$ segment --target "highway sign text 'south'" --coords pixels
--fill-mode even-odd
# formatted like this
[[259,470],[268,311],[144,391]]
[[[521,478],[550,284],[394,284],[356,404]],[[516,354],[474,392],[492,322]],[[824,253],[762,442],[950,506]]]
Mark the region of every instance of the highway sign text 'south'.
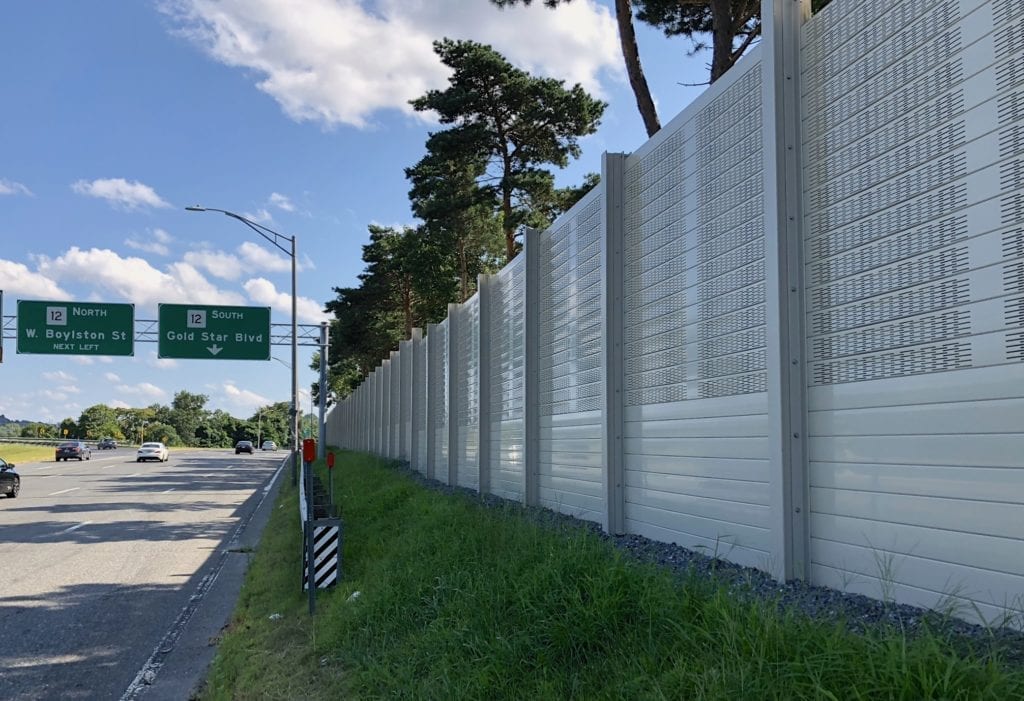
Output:
[[270,307],[256,307],[160,304],[158,314],[158,354],[159,358],[196,359],[270,360]]
[[133,356],[134,305],[59,301],[35,301],[17,300],[17,352],[29,354],[51,354]]

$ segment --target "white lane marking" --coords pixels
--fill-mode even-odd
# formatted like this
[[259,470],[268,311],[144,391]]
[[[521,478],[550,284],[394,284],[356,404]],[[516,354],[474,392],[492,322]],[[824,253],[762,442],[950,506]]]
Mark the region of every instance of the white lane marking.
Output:
[[54,492],[46,496],[54,496],[71,492],[76,491],[80,489],[79,487],[74,487],[76,488],[71,488]]
[[58,535],[66,534],[74,531],[82,527],[91,523],[91,521],[85,521],[59,532]]
[[136,477],[140,475],[140,473],[133,473],[135,474],[128,475],[127,478],[132,478]]
[[285,465],[287,461],[282,461],[278,468],[272,476],[268,483],[263,490],[265,498],[273,486]]
[[171,488],[161,492],[165,494],[168,493],[175,491],[174,490],[174,488]]

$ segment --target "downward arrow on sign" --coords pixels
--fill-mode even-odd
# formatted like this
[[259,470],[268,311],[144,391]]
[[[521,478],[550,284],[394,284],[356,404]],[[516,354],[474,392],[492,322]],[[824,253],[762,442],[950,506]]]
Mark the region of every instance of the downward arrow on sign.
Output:
[[214,345],[207,347],[207,349],[212,355],[216,356],[222,349],[222,348],[215,344]]

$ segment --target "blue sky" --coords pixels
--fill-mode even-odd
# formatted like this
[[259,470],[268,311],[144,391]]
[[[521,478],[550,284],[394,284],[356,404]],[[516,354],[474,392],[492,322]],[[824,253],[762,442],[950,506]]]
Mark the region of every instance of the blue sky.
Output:
[[[242,225],[219,214],[185,212],[192,203],[232,210],[297,239],[299,323],[318,323],[335,286],[356,285],[368,224],[412,225],[403,170],[420,159],[428,132],[438,125],[408,108],[408,100],[445,85],[447,74],[432,52],[430,41],[444,37],[488,42],[521,68],[583,85],[609,103],[600,131],[582,142],[583,158],[557,175],[560,185],[578,184],[586,172],[599,171],[603,151],[633,151],[646,139],[623,69],[610,1],[578,0],[553,12],[541,6],[500,11],[485,0],[104,0],[6,3],[0,25],[0,70],[4,107],[0,112],[0,290],[4,290],[4,317],[14,316],[18,298],[135,303],[137,319],[155,319],[158,302],[271,306],[273,323],[290,322],[290,260]],[[96,403],[136,407],[169,402],[181,388],[210,396],[209,406],[243,418],[263,404],[290,398],[289,347],[271,347],[279,361],[160,361],[154,343],[136,343],[134,358],[16,354],[14,340],[6,340],[0,372],[0,413],[15,419],[58,421]],[[641,55],[664,124],[702,90],[679,84],[706,81],[707,53],[689,58],[689,45],[638,25]],[[307,407],[311,349],[300,349],[300,382]]]

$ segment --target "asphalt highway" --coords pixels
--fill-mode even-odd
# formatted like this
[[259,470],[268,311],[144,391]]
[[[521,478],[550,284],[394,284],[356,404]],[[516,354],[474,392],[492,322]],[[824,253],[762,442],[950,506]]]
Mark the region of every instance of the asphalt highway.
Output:
[[[264,503],[287,453],[282,451],[235,455],[233,450],[172,451],[169,462],[136,463],[134,448],[92,452],[92,460],[17,464],[23,485],[18,499],[0,498],[0,698],[22,701],[41,699],[133,699],[159,696],[157,688],[184,699],[194,679],[171,679],[173,675],[199,676],[208,657],[200,650],[223,623],[237,595],[249,548],[259,520],[256,509]],[[175,651],[191,644],[203,660],[175,660]]]

